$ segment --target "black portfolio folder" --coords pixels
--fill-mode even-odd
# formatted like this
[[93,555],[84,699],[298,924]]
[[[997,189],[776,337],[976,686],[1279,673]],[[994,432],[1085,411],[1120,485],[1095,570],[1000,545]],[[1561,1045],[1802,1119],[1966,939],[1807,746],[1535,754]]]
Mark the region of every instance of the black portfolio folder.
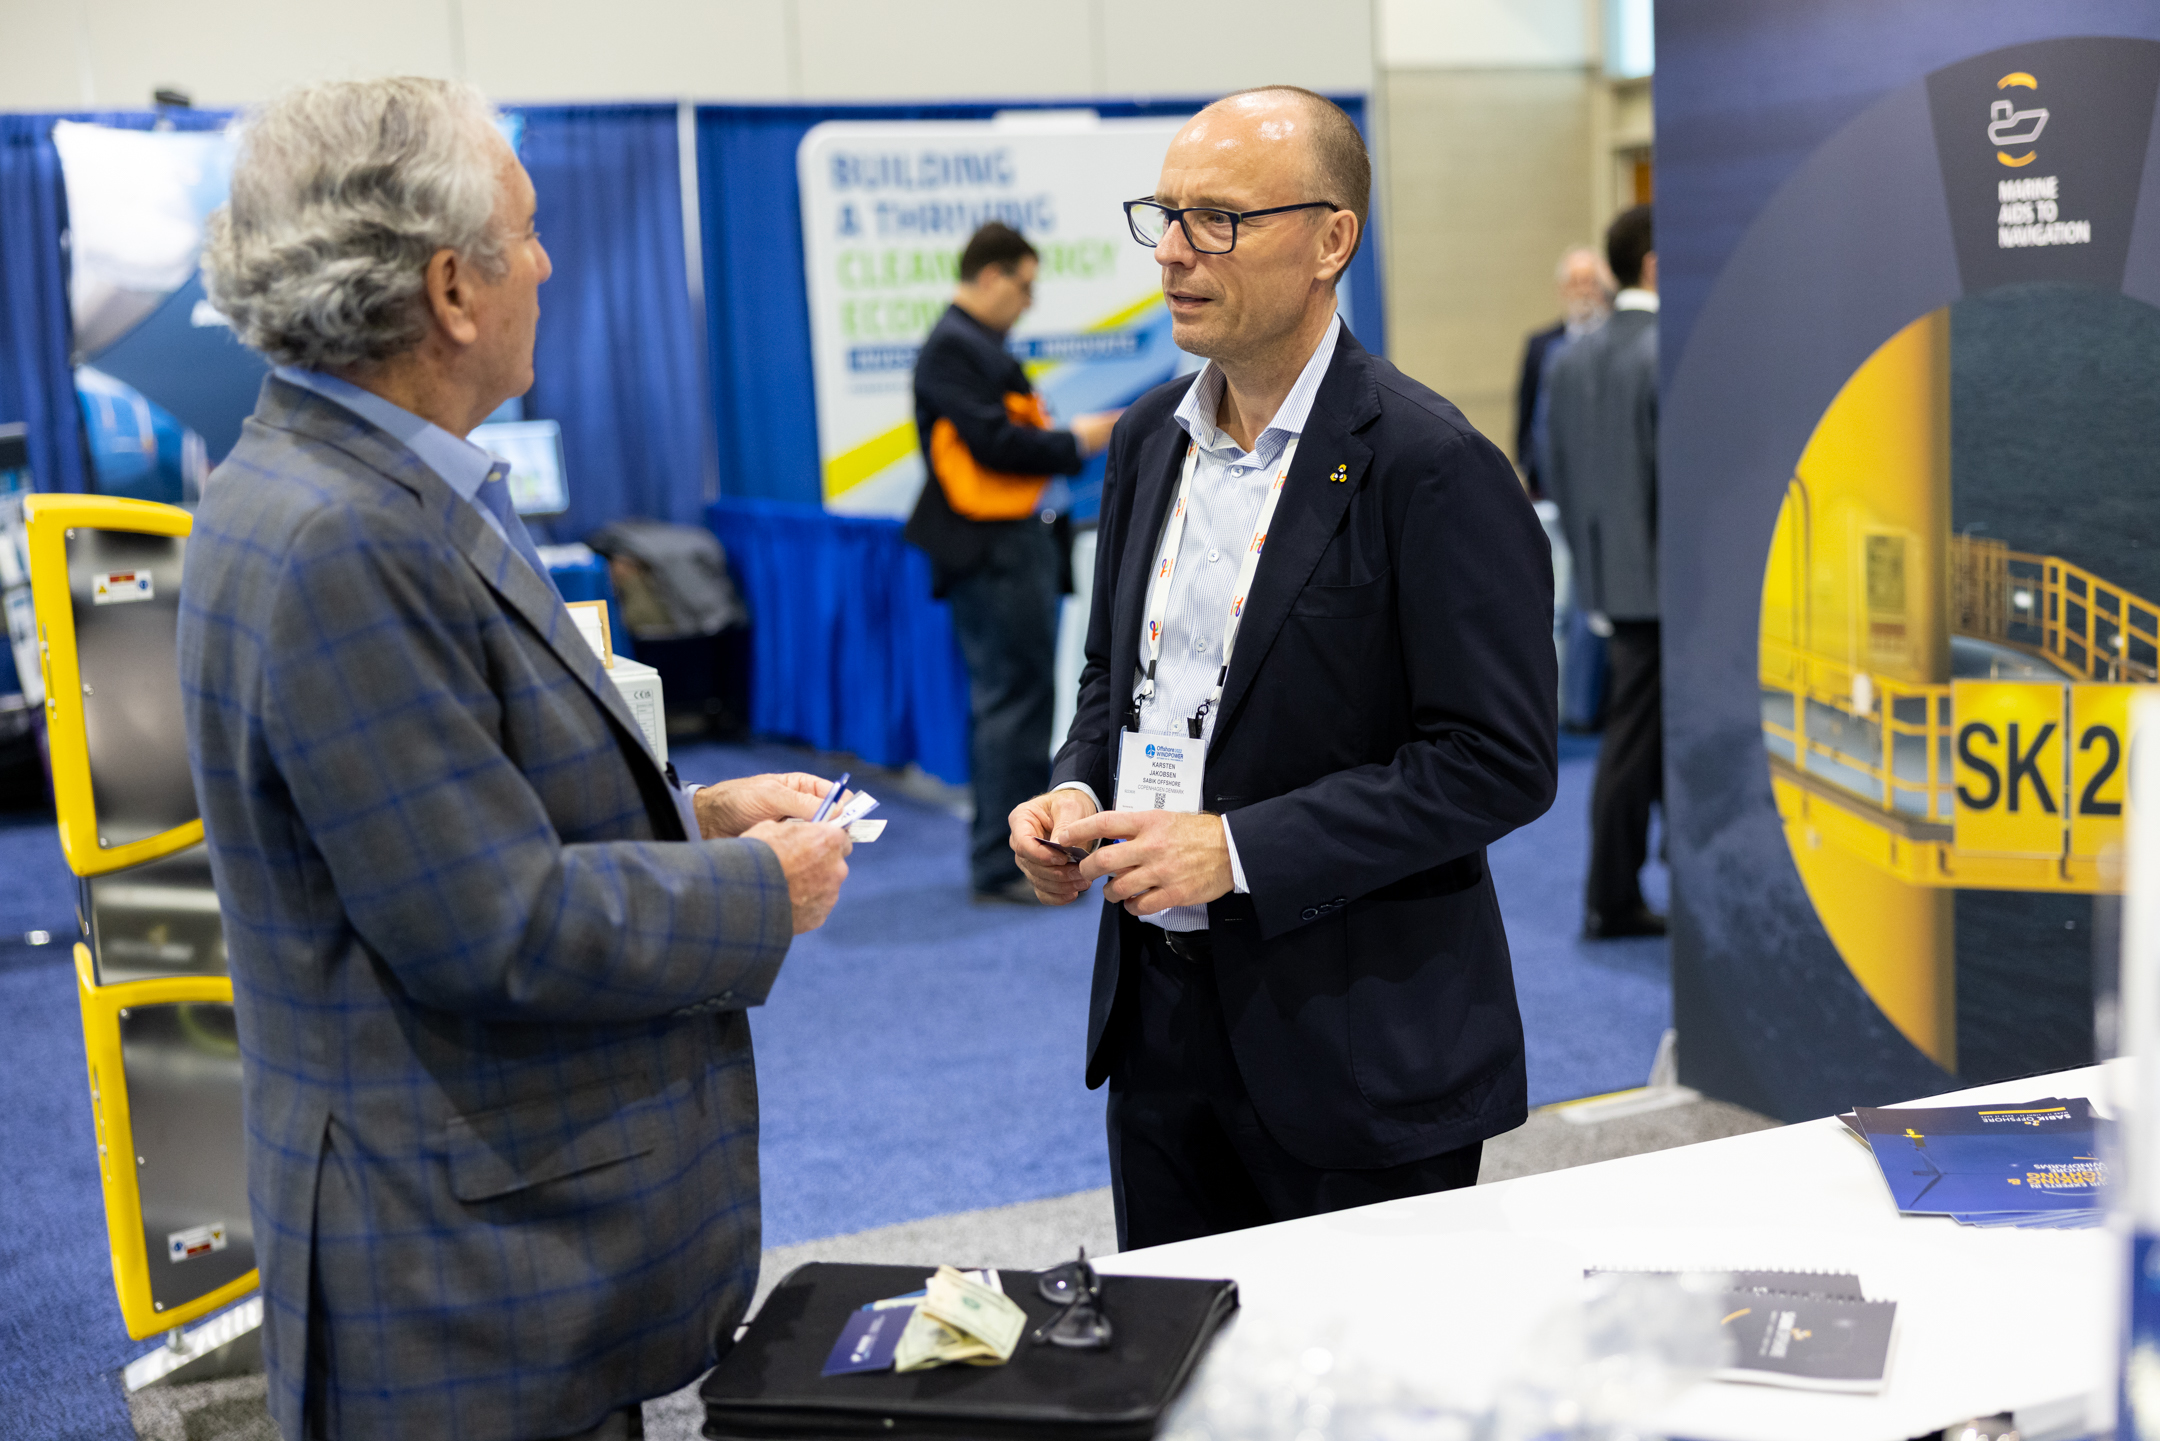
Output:
[[1002,1289],[1027,1312],[1030,1331],[1008,1363],[992,1367],[956,1365],[902,1375],[889,1371],[827,1377],[819,1374],[850,1313],[869,1302],[918,1290],[936,1267],[810,1263],[791,1272],[770,1295],[747,1331],[701,1386],[709,1438],[762,1441],[778,1438],[885,1436],[976,1441],[1008,1437],[1056,1437],[1079,1441],[1123,1441],[1149,1437],[1201,1356],[1209,1339],[1238,1304],[1235,1282],[1103,1275],[1101,1304],[1115,1331],[1107,1350],[1077,1350],[1033,1343],[1032,1332],[1061,1309],[1037,1294],[1036,1272],[1002,1271]]

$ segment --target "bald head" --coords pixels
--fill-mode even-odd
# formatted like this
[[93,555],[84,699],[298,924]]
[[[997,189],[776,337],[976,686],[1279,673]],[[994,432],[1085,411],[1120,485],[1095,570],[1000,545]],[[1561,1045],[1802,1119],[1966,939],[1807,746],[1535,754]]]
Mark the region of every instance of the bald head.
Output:
[[1177,346],[1219,363],[1229,377],[1233,397],[1248,381],[1263,394],[1301,369],[1336,312],[1335,287],[1360,243],[1370,170],[1355,129],[1339,109],[1317,95],[1291,87],[1272,87],[1226,96],[1185,123],[1168,147],[1151,203],[1172,211],[1201,209],[1219,213],[1215,228],[1194,245],[1190,220],[1164,228],[1153,244]]
[[1208,106],[1186,126],[1185,136],[1209,135],[1217,145],[1258,144],[1284,147],[1296,154],[1308,192],[1300,198],[1327,201],[1356,215],[1361,244],[1369,208],[1372,164],[1356,123],[1332,100],[1302,87],[1275,84],[1236,92]]

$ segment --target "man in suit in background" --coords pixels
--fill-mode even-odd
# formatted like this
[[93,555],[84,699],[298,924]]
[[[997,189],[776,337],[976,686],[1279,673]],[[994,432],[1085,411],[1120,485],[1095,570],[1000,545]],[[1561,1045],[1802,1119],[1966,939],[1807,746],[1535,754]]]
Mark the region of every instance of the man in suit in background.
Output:
[[1591,808],[1592,855],[1585,896],[1584,935],[1594,939],[1663,935],[1666,920],[1645,905],[1638,876],[1647,859],[1651,808],[1662,796],[1662,732],[1657,551],[1658,296],[1651,206],[1642,204],[1615,218],[1606,236],[1608,262],[1621,287],[1606,324],[1569,346],[1552,368],[1550,429],[1546,486],[1559,506],[1573,561],[1577,603],[1607,643],[1610,678],[1606,720]]
[[1107,443],[1115,413],[1079,416],[1067,431],[1053,429],[1023,367],[1005,348],[1005,335],[1030,306],[1039,266],[1038,253],[1020,233],[999,221],[978,228],[961,253],[955,298],[923,343],[913,372],[918,434],[929,473],[904,535],[931,559],[933,595],[950,601],[955,632],[970,676],[971,772],[976,814],[970,837],[970,880],[975,900],[1034,902],[1033,893],[1008,862],[1006,816],[1014,805],[1041,790],[1047,779],[1054,706],[1054,667],[1060,597],[1071,590],[1067,530],[1056,510],[1043,504],[1050,476],[1073,474]]
[[[1475,1182],[1482,1142],[1525,1119],[1522,1028],[1485,848],[1550,805],[1557,772],[1549,546],[1511,466],[1450,404],[1362,349],[1339,318],[1335,290],[1364,230],[1371,167],[1354,123],[1322,96],[1273,86],[1216,102],[1172,141],[1154,195],[1126,207],[1136,239],[1153,246],[1178,345],[1208,365],[1141,398],[1117,425],[1109,452],[1087,656],[1077,714],[1053,772],[1059,787],[1014,809],[1009,846],[1045,902],[1066,903],[1107,877],[1088,1032],[1087,1080],[1110,1085],[1107,1124],[1121,1248],[1152,1245]],[[1109,840],[1075,865],[1066,853]]]
[[1561,320],[1532,334],[1526,342],[1516,393],[1515,460],[1533,500],[1546,499],[1538,459],[1545,440],[1548,392],[1544,380],[1567,344],[1602,323],[1609,311],[1611,294],[1604,262],[1586,245],[1567,250],[1556,265],[1555,280],[1563,311]]
[[639,1401],[680,1388],[714,1361],[749,1302],[759,1265],[756,1091],[745,1008],[763,1001],[794,935],[820,924],[844,879],[847,839],[838,826],[778,823],[811,814],[825,785],[809,776],[761,777],[685,793],[674,786],[564,607],[507,497],[507,466],[463,438],[504,400],[530,387],[538,289],[550,267],[533,225],[534,189],[475,90],[432,80],[385,80],[297,90],[252,119],[203,259],[209,295],[244,340],[277,366],[236,447],[209,480],[188,548],[178,637],[191,762],[223,915],[235,990],[272,1413],[286,1437],[452,1436],[481,1441],[641,1436]]

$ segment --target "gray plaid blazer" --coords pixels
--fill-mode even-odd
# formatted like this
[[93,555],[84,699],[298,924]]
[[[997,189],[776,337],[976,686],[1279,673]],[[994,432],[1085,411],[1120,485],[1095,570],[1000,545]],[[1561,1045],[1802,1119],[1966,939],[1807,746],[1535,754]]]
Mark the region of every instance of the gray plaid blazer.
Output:
[[193,767],[226,928],[242,1051],[252,1213],[263,1281],[272,1411],[286,1436],[529,1438],[577,1433],[615,1408],[683,1386],[712,1361],[750,1300],[759,1257],[756,1090],[746,1009],[765,998],[792,938],[786,881],[772,849],[757,841],[686,841],[670,790],[629,713],[554,593],[481,517],[396,440],[339,406],[271,377],[235,449],[210,478],[187,551],[178,658]]

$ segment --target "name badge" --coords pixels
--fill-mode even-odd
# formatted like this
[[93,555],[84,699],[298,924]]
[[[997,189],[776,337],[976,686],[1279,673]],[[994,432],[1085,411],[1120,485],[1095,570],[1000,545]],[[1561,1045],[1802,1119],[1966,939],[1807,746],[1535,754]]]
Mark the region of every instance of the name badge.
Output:
[[1121,731],[1115,808],[1119,810],[1162,810],[1183,813],[1198,813],[1202,808],[1204,742],[1181,735],[1139,733],[1128,729]]

